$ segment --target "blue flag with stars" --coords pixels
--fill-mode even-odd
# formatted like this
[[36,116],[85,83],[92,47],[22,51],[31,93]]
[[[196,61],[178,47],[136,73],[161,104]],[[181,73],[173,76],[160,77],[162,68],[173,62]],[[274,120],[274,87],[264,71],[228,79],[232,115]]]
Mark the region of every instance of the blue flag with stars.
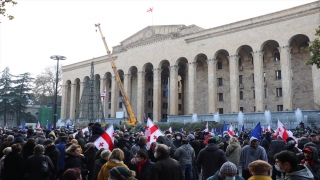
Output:
[[67,127],[68,131],[70,129],[69,124],[68,122],[66,129]]
[[26,122],[25,119],[22,125],[22,131],[25,131],[26,127]]
[[[228,129],[225,123],[225,122],[224,120],[223,128],[223,132],[226,131],[228,131]],[[222,134],[223,134],[223,133],[222,132]]]
[[250,134],[249,137],[249,138],[253,137],[257,138],[259,142],[261,141],[262,137],[262,132],[260,122],[259,122]]
[[245,132],[244,125],[242,125],[241,131],[244,132]]

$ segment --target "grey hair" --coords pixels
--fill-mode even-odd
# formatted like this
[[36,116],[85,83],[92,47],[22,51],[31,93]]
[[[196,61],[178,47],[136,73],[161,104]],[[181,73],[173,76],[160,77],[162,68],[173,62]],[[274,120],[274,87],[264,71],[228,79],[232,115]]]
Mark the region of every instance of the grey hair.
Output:
[[110,156],[111,152],[110,150],[103,150],[101,153],[100,157],[103,159],[106,157]]
[[139,139],[140,142],[144,140],[147,140],[147,137],[145,136],[140,136]]
[[13,135],[9,135],[7,138],[8,141],[12,141],[14,138],[14,136]]

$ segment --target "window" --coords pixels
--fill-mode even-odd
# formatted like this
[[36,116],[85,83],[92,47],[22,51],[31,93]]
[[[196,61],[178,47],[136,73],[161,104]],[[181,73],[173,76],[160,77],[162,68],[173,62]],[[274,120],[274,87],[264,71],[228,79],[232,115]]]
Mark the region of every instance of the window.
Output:
[[251,57],[251,61],[252,65],[254,65],[254,61],[253,57]]
[[267,98],[267,89],[264,89],[264,97]]
[[163,109],[168,109],[168,103],[164,102],[163,101],[162,108]]
[[274,61],[280,61],[280,54],[281,53],[278,52],[274,53]]
[[244,108],[242,107],[240,107],[240,111],[243,112],[244,112]]
[[148,76],[148,81],[151,82],[153,81],[153,77],[152,76]]
[[239,84],[242,84],[242,75],[239,75]]
[[122,106],[122,102],[119,102],[119,107],[121,110]]
[[282,88],[276,88],[276,91],[277,97],[282,97]]
[[153,93],[153,89],[149,88],[148,91],[148,95],[151,95],[152,97]]
[[111,118],[111,114],[108,114],[108,118]]
[[148,101],[148,107],[151,108],[153,107],[153,101]]
[[218,69],[222,69],[222,62],[218,62]]
[[253,90],[253,99],[255,99],[255,90]]
[[121,91],[119,91],[119,97],[123,96],[122,95]]
[[111,101],[111,92],[109,92],[108,100]]
[[162,118],[165,119],[167,118],[167,114],[162,114]]
[[256,106],[253,106],[253,111],[256,112]]
[[281,78],[281,70],[277,70],[276,72],[275,70],[276,80],[280,80]]
[[182,105],[180,104],[178,104],[178,110],[182,110]]
[[241,57],[238,61],[238,66],[241,67],[242,65]]
[[265,105],[265,110],[267,110],[267,105]]
[[219,114],[223,114],[223,108],[218,108],[218,110]]
[[109,109],[111,109],[111,103],[109,103],[108,106]]
[[218,86],[223,86],[223,79],[222,78],[218,78]]
[[151,119],[153,119],[153,114],[152,113],[148,113],[148,117]]
[[277,111],[283,111],[283,105],[277,105]]
[[180,81],[178,81],[178,87],[180,87]]
[[178,93],[178,98],[181,99],[182,97],[182,93]]
[[263,74],[264,82],[266,82],[266,73],[264,72]]
[[243,91],[240,91],[240,100],[243,100]]
[[166,97],[166,91],[162,91],[164,92],[162,93],[163,97]]
[[218,101],[223,101],[223,93],[218,93]]
[[109,81],[109,87],[110,89],[112,85],[112,81]]
[[252,76],[252,82],[254,82],[254,74],[250,75]]

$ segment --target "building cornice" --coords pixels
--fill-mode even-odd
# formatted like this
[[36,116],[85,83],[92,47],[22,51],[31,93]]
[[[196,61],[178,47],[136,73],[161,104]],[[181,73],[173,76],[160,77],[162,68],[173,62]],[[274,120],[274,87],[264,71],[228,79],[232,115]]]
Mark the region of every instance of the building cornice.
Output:
[[[99,57],[83,61],[75,63],[68,65],[63,66],[62,68],[62,72],[66,72],[74,70],[83,68],[87,67],[91,67],[91,62],[94,62],[95,65],[101,64],[103,63],[110,62],[110,59],[106,56],[102,56],[100,57]],[[117,56],[113,56],[113,60],[116,60],[117,58]]]

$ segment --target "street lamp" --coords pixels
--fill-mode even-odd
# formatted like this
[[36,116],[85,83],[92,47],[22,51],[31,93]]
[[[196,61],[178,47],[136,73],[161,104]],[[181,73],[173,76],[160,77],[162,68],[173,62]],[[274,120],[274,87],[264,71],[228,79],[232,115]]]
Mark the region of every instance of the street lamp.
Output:
[[58,55],[54,55],[50,57],[51,59],[56,60],[57,60],[56,75],[56,80],[55,93],[55,97],[54,110],[53,125],[53,129],[56,129],[57,112],[57,97],[58,91],[57,93],[58,85],[58,74],[59,64],[59,60],[66,60],[66,57]]

